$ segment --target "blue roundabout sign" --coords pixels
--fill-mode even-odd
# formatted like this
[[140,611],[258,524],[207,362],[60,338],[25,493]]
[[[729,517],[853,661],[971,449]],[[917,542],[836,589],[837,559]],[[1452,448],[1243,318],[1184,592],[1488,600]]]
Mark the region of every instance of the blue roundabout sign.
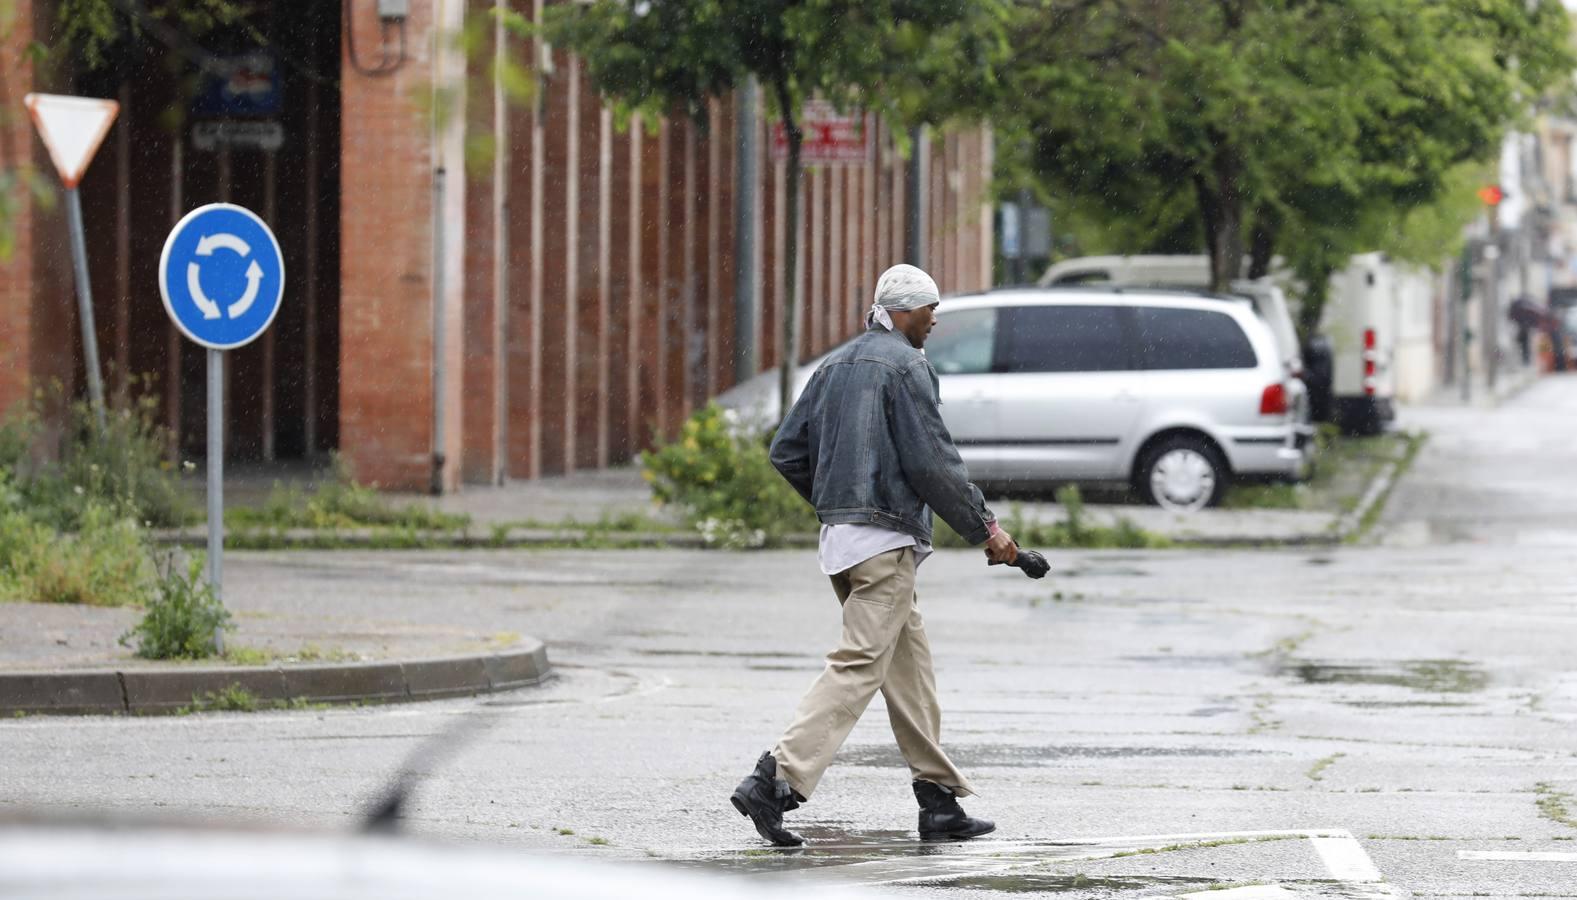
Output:
[[179,329],[194,342],[215,350],[229,350],[251,343],[269,327],[279,310],[284,288],[284,265],[278,241],[264,221],[248,209],[233,204],[217,203],[196,208],[182,218],[165,241],[159,268],[159,285],[166,311]]

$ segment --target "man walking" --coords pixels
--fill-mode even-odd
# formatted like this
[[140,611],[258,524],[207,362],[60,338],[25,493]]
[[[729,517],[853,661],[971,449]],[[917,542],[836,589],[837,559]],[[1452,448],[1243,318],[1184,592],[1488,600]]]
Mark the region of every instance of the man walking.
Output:
[[911,772],[923,840],[968,839],[994,830],[994,823],[967,816],[956,800],[974,791],[940,746],[940,715],[928,643],[915,592],[916,567],[932,552],[932,510],[969,543],[984,546],[990,563],[1013,563],[1018,551],[1010,535],[1000,529],[968,475],[940,415],[937,376],[921,350],[933,326],[940,297],[934,281],[916,266],[898,265],[885,271],[878,282],[865,333],[825,360],[781,425],[771,447],[771,461],[787,481],[813,505],[822,524],[818,559],[842,606],[843,631],[839,646],[828,655],[825,669],[802,699],[790,727],[732,794],[732,803],[768,841],[781,846],[800,845],[804,839],[783,827],[782,816],[811,797],[823,773],[877,691],[883,693],[895,737]]

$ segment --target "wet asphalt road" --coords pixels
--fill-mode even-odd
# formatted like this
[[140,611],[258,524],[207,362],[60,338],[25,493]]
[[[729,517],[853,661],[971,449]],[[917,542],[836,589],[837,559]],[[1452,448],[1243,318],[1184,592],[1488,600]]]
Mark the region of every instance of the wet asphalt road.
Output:
[[965,807],[999,822],[998,833],[970,844],[920,845],[906,774],[877,699],[810,803],[789,818],[813,843],[795,854],[766,850],[726,795],[783,726],[837,634],[836,605],[810,554],[491,552],[440,554],[233,555],[230,579],[319,585],[316,600],[339,615],[418,622],[449,618],[546,639],[561,677],[542,688],[489,698],[402,707],[132,720],[30,718],[0,724],[0,804],[58,809],[179,810],[225,819],[342,829],[415,747],[467,716],[483,716],[490,727],[427,775],[406,824],[411,833],[577,856],[732,872],[805,884],[854,884],[906,896],[998,898],[1036,890],[1071,897],[1162,897],[1236,887],[1212,897],[1577,896],[1577,516],[1577,466],[1571,466],[1577,381],[1544,381],[1500,411],[1426,410],[1410,417],[1433,435],[1413,474],[1395,492],[1374,546],[1279,552],[1063,552],[1043,583],[985,566],[974,552],[942,552],[921,567],[920,594],[937,664],[947,745],[983,794]]

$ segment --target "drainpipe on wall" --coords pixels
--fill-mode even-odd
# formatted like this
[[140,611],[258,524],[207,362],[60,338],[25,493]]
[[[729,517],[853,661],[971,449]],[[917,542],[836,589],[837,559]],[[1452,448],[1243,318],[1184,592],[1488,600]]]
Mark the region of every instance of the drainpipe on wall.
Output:
[[752,76],[737,93],[735,160],[735,278],[734,367],[735,383],[742,383],[757,374],[758,245],[757,220],[759,181],[757,97],[758,83]]
[[930,144],[927,126],[921,125],[910,130],[911,156],[906,174],[905,199],[906,220],[905,227],[905,262],[923,269],[926,267],[926,253],[928,226],[927,208],[930,160]]
[[435,165],[433,176],[432,246],[433,250],[433,407],[431,493],[439,496],[444,492],[445,446],[444,424],[445,358],[445,265],[445,168],[439,116],[444,56],[443,38],[444,2],[440,0],[435,4],[433,25],[431,150]]

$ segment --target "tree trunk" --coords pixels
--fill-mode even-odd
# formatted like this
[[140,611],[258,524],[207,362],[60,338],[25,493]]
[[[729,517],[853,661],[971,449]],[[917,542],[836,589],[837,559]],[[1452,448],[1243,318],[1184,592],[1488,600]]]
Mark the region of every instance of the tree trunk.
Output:
[[1242,198],[1236,154],[1228,149],[1218,147],[1213,155],[1210,171],[1197,174],[1194,179],[1204,226],[1206,242],[1210,257],[1211,289],[1220,292],[1229,291],[1231,282],[1241,277],[1244,254]]
[[1252,279],[1263,278],[1269,274],[1273,258],[1276,239],[1279,233],[1280,219],[1275,211],[1266,207],[1260,207],[1255,214],[1250,246],[1250,262],[1247,278]]
[[799,249],[799,226],[801,214],[801,153],[803,134],[796,121],[786,86],[781,84],[778,89],[781,118],[787,135],[788,147],[786,198],[788,203],[785,246],[784,293],[786,301],[783,305],[784,324],[780,360],[780,404],[779,421],[786,417],[792,404],[795,372],[799,364],[799,340],[802,300],[796,275]]
[[1300,345],[1305,344],[1317,333],[1328,296],[1330,279],[1335,271],[1335,267],[1328,264],[1300,267],[1298,275],[1304,286],[1304,292],[1299,305],[1296,325]]

